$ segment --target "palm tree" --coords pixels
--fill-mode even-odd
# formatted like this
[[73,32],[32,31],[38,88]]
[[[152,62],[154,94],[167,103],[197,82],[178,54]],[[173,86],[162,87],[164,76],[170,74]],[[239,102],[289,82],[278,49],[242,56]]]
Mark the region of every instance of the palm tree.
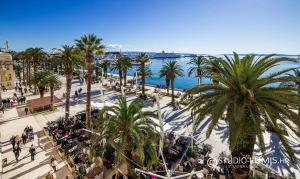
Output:
[[210,55],[209,60],[207,60],[205,65],[204,68],[207,74],[207,78],[208,77],[213,80],[211,81],[215,84],[216,84],[220,83],[216,80],[217,79],[213,77],[216,75],[218,75],[218,71],[219,61],[223,59],[222,58],[211,56]]
[[31,64],[30,66],[31,62],[31,57],[30,50],[31,52],[30,48],[29,48],[25,50],[23,56],[26,63],[26,80],[28,84],[31,80]]
[[99,55],[101,55],[102,54],[104,50],[104,46],[101,43],[102,39],[93,34],[83,35],[80,39],[77,39],[75,40],[76,44],[77,47],[82,51],[85,56],[86,60],[87,72],[87,94],[86,113],[86,123],[88,128],[92,127],[91,126],[91,92],[92,72],[92,68],[94,56],[95,53]]
[[113,65],[111,69],[111,71],[118,71],[119,77],[120,89],[122,85],[123,73],[122,71],[123,67],[123,66],[121,58],[117,59],[117,60]]
[[[177,61],[169,61],[163,66],[160,72],[160,77],[166,76],[165,77],[167,82],[168,79],[171,83],[172,99],[172,103],[173,105],[175,101],[174,88],[174,82],[176,78],[176,77],[180,77],[184,76],[182,68],[180,66]],[[168,86],[167,87],[168,89]]]
[[[120,87],[121,87],[123,83],[124,85],[125,86],[126,86],[127,78],[127,74],[128,68],[129,70],[132,66],[131,60],[130,58],[125,56],[121,56],[121,57],[117,59],[117,60],[111,69],[113,71],[118,71],[120,83]],[[124,78],[124,84],[122,81]]]
[[[29,57],[30,57],[30,61],[32,62],[33,69],[33,73],[35,74],[37,70],[37,66],[39,63],[47,58],[47,54],[43,51],[43,48],[30,48],[26,50],[28,52],[26,52]],[[34,90],[36,93],[36,87],[38,87],[34,84],[33,83],[35,90]]]
[[[296,80],[292,82],[284,82],[280,85],[285,86],[293,86],[297,88],[298,89],[298,93],[300,96],[300,70],[295,69],[291,71],[294,73],[290,74],[289,75],[296,78]],[[300,105],[298,108],[298,115],[300,118]]]
[[[134,169],[136,166],[132,163],[134,155],[137,155],[141,162],[140,165],[144,165],[144,160],[150,161],[152,162],[147,164],[150,165],[158,162],[156,147],[157,141],[159,141],[159,134],[156,129],[158,125],[153,121],[156,117],[156,113],[150,112],[142,111],[143,104],[138,98],[129,104],[124,97],[119,98],[117,106],[105,107],[103,108],[102,113],[99,115],[100,119],[96,119],[94,124],[97,126],[97,130],[102,132],[103,136],[110,145],[115,149],[116,153],[116,161],[119,165],[125,158],[127,165],[129,178],[137,178]],[[101,114],[103,113],[109,113],[112,115],[109,117]],[[143,148],[147,146],[147,149]]]
[[203,56],[199,56],[197,57],[196,57],[192,59],[188,62],[189,66],[190,64],[191,66],[188,71],[188,76],[191,76],[194,72],[195,74],[195,76],[198,80],[198,85],[202,84],[202,78],[207,76],[207,73],[205,69],[204,68],[205,63],[206,65],[207,59]]
[[144,100],[145,96],[145,78],[147,77],[151,77],[152,75],[152,73],[149,67],[145,65],[150,61],[150,60],[149,56],[145,53],[141,53],[137,58],[139,63],[138,73],[141,77],[142,83],[142,97]]
[[14,64],[13,67],[14,70],[16,75],[19,79],[20,80],[21,80],[21,76],[22,68],[19,64]]
[[124,79],[124,86],[128,85],[127,84],[127,73],[128,69],[130,69],[132,67],[131,58],[130,58],[126,56],[120,58],[122,63],[122,72]]
[[43,48],[31,48],[29,49],[28,49],[30,57],[31,55],[31,59],[33,66],[33,72],[35,73],[37,70],[37,65],[41,62],[47,58],[47,54],[43,51]]
[[76,66],[79,66],[83,58],[83,57],[78,49],[77,49],[72,46],[64,45],[59,51],[59,55],[58,53],[55,57],[57,62],[61,63],[63,65],[65,70],[64,70],[66,81],[66,93],[65,112],[65,117],[66,121],[69,117],[70,109],[70,97],[72,85],[73,75],[74,70]]
[[107,75],[108,72],[108,68],[109,69],[111,63],[109,63],[111,62],[107,60],[103,60],[100,64],[100,66],[103,70],[104,75],[107,80],[108,73]]
[[163,65],[163,67],[160,71],[160,78],[165,77],[166,87],[167,91],[167,95],[169,96],[169,92],[170,80],[167,75],[167,70]]
[[290,61],[286,58],[273,58],[273,54],[256,59],[255,55],[250,55],[240,58],[238,54],[234,53],[232,57],[225,56],[226,60],[218,58],[215,59],[219,62],[211,64],[217,71],[212,78],[220,83],[207,84],[198,86],[188,91],[191,94],[196,94],[196,98],[188,106],[196,113],[195,124],[195,130],[199,125],[207,116],[211,116],[211,121],[208,127],[207,133],[207,137],[209,137],[214,128],[218,123],[219,119],[223,116],[227,122],[229,127],[229,146],[232,152],[233,157],[239,159],[246,156],[247,162],[245,168],[238,168],[238,163],[233,163],[233,174],[235,178],[244,177],[249,175],[250,158],[248,157],[252,155],[257,137],[260,149],[264,152],[265,148],[263,133],[261,126],[263,124],[270,127],[278,136],[286,150],[292,161],[296,163],[296,159],[292,149],[285,137],[284,137],[278,124],[279,121],[284,124],[300,138],[300,123],[296,113],[291,109],[296,109],[299,105],[299,94],[297,94],[297,88],[293,87],[281,87],[277,84],[284,81],[294,82],[297,78],[285,75],[290,69],[283,70],[270,74],[265,74],[271,69],[285,61]]
[[101,63],[97,62],[98,63],[94,64],[95,76],[97,81],[99,79],[99,75],[103,74],[102,73],[102,68]]
[[20,51],[22,52],[17,53],[16,58],[19,60],[17,61],[21,61],[22,65],[21,69],[22,67],[22,80],[24,84],[26,83],[25,76],[25,66],[26,58],[25,51]]
[[60,86],[61,83],[57,76],[52,73],[49,73],[46,80],[47,80],[47,83],[50,89],[50,93],[51,105],[50,110],[54,110],[54,89],[59,86]]
[[45,90],[48,85],[48,83],[47,79],[50,73],[47,71],[37,71],[36,73],[35,71],[33,78],[30,82],[30,84],[33,84],[37,86],[40,96],[40,98],[43,98],[44,96]]

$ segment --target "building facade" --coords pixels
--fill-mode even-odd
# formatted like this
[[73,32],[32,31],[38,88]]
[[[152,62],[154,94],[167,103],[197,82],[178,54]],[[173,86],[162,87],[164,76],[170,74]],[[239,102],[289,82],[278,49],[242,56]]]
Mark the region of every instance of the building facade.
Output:
[[4,52],[0,52],[0,83],[3,89],[4,88],[8,89],[12,89],[15,87],[15,83],[16,79],[15,74],[13,67],[13,65],[12,56],[8,53]]

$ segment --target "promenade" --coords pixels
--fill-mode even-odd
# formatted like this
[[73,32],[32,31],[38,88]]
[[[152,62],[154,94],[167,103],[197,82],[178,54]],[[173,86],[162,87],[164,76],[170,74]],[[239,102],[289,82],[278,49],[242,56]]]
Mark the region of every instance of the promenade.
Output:
[[[55,178],[64,178],[71,175],[66,165],[65,161],[61,159],[49,140],[44,134],[43,129],[49,121],[52,121],[64,116],[64,105],[59,105],[55,111],[39,113],[34,115],[20,116],[20,106],[7,109],[0,119],[0,128],[1,136],[0,140],[2,145],[2,159],[7,158],[7,165],[3,166],[3,170],[2,179],[17,178],[23,179],[44,178],[49,171],[53,172],[50,162],[50,158],[54,156],[58,163],[58,171],[53,173]],[[228,128],[225,121],[220,121],[216,129],[214,129],[210,138],[206,139],[206,132],[210,119],[207,119],[202,122],[196,132],[192,134],[192,120],[190,111],[185,106],[180,109],[175,109],[168,105],[171,101],[170,97],[165,96],[160,99],[161,112],[164,123],[164,132],[173,132],[177,135],[193,136],[196,145],[201,145],[204,143],[212,145],[212,157],[217,157],[222,152],[231,154],[227,144],[228,136]],[[86,102],[85,94],[87,86],[79,84],[78,80],[73,80],[71,96],[70,101],[71,99],[70,115],[74,115],[78,112],[85,110]],[[28,125],[32,125],[34,133],[34,141],[21,146],[20,160],[17,163],[9,140],[12,135],[21,135],[24,129]],[[103,87],[104,93],[104,100],[115,104],[121,95],[121,92],[111,91]],[[100,84],[92,84],[92,102],[102,102],[102,98],[100,94]],[[276,165],[275,169],[284,173],[287,171],[293,172],[297,172],[297,169],[284,165]],[[62,88],[54,92],[58,98],[62,98],[65,91],[65,81],[64,77],[60,76],[62,83]],[[29,148],[32,143],[36,149],[36,156],[34,161],[30,160]],[[277,147],[278,144],[271,143],[268,148],[275,148],[277,152],[273,155],[285,154],[284,150]],[[156,104],[145,104],[145,110],[157,112],[157,108]],[[11,90],[6,92],[2,92],[2,98],[11,97],[15,91]],[[78,98],[74,98],[74,92],[82,87],[83,93]],[[154,91],[154,87],[147,86],[147,94],[153,95]],[[136,100],[136,94],[126,96],[128,101]],[[28,95],[26,100],[31,99],[39,98],[39,95]],[[109,80],[104,80],[104,83],[109,84]],[[267,157],[274,156],[270,153]],[[47,92],[45,96],[50,95]],[[105,177],[109,178],[110,174]]]

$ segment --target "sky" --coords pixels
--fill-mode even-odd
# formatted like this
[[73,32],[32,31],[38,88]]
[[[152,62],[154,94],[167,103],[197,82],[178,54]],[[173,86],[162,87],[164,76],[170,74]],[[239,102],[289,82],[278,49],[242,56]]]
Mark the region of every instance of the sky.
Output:
[[221,54],[235,51],[239,53],[273,53],[300,54],[300,0],[294,0],[25,0],[0,0],[0,46],[8,39],[10,48],[17,51],[32,47],[42,47],[46,50],[60,47],[65,44],[74,45],[74,39],[79,38],[84,34],[93,33],[102,38],[104,45],[124,51],[147,51],[158,52],[162,51],[171,52],[184,52],[204,54]]

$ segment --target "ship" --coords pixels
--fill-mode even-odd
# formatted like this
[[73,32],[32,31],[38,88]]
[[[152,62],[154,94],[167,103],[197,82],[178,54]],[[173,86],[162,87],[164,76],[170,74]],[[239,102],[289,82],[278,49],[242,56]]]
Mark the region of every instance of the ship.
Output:
[[151,57],[153,58],[157,58],[155,59],[160,58],[179,58],[182,56],[179,54],[177,54],[173,52],[171,53],[167,53],[164,51],[160,52],[162,53],[156,53]]

